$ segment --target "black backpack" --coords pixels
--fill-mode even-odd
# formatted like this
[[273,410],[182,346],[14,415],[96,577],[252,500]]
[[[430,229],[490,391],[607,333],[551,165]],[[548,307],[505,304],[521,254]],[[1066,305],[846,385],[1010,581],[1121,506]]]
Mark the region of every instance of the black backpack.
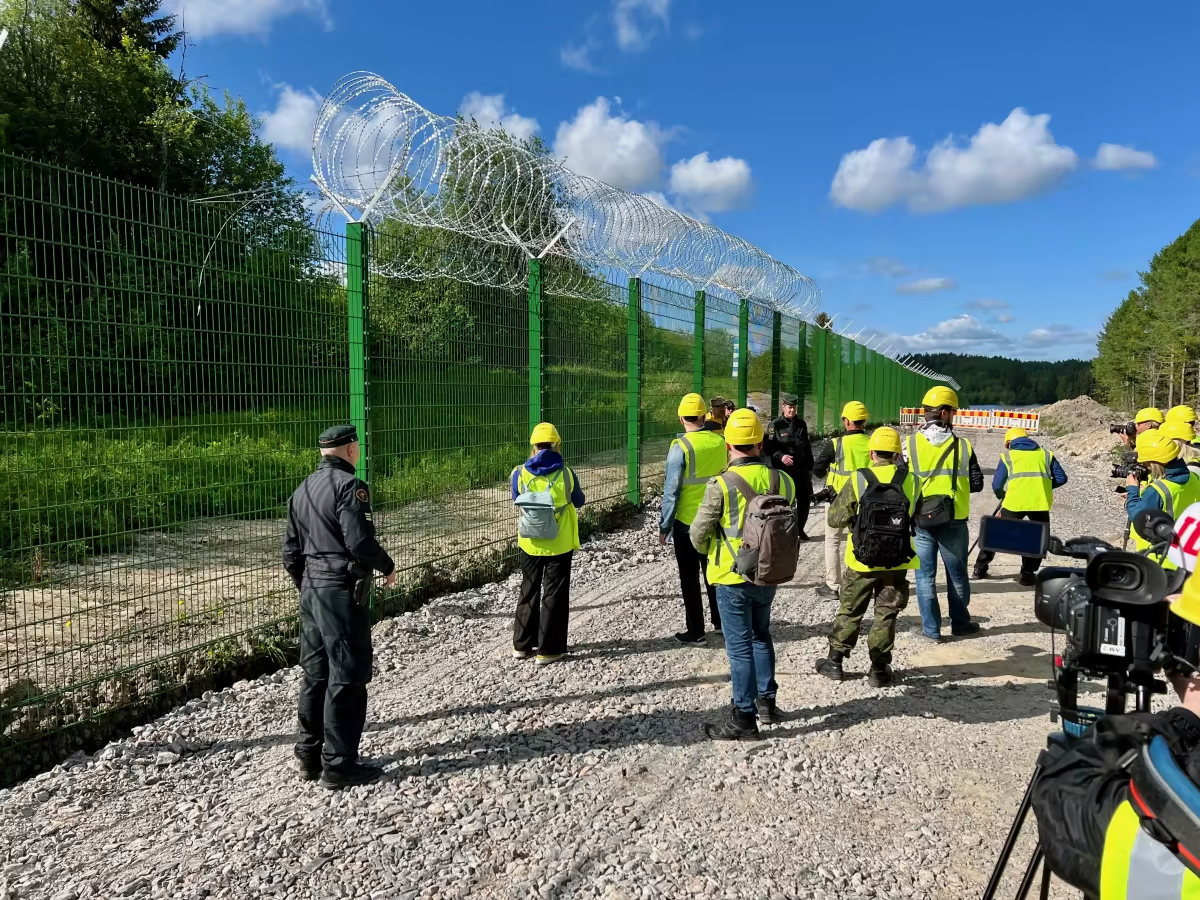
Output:
[[890,481],[886,483],[881,482],[870,468],[858,470],[865,480],[865,488],[861,491],[857,515],[851,527],[852,531],[854,556],[864,565],[895,570],[910,561],[914,555],[911,543],[912,525],[909,500],[902,487],[907,473],[905,468],[898,466]]

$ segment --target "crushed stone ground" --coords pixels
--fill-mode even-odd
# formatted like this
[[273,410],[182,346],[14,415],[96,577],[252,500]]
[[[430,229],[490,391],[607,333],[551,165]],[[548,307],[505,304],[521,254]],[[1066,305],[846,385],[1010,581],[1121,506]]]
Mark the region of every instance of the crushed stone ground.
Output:
[[[920,639],[915,594],[902,620],[895,663],[901,683],[883,691],[867,686],[865,640],[847,664],[852,677],[838,685],[812,672],[836,606],[812,593],[824,576],[819,523],[809,529],[819,539],[803,547],[799,578],[781,589],[773,611],[781,705],[788,717],[755,743],[715,744],[704,739],[701,725],[724,714],[730,698],[721,638],[711,635],[707,647],[679,647],[670,637],[683,623],[671,549],[657,547],[652,509],[631,528],[592,539],[576,561],[569,661],[542,669],[509,658],[516,578],[445,598],[375,627],[376,670],[362,751],[390,770],[379,784],[334,794],[300,780],[290,766],[298,669],[291,669],[197,699],[89,757],[81,755],[0,795],[0,898],[453,898],[961,898],[980,894],[1047,733],[1051,636],[1032,614],[1032,592],[1015,584],[1016,559],[997,558],[991,579],[975,584],[972,611],[985,627],[978,636],[934,645]],[[1069,465],[1070,483],[1058,493],[1054,533],[1119,535],[1124,515],[1105,477]],[[973,436],[988,477],[1001,449],[999,434]],[[1025,837],[1000,896],[1011,895],[1033,843]],[[974,520],[995,506],[990,491],[974,498]],[[1057,884],[1052,897],[1077,896]]]

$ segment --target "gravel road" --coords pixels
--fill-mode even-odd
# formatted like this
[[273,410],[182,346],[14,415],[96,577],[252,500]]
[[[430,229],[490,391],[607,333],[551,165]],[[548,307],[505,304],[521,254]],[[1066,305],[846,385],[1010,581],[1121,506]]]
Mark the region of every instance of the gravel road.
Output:
[[[835,606],[813,596],[823,571],[820,540],[803,547],[799,579],[780,590],[774,610],[781,706],[789,715],[756,743],[714,744],[703,738],[702,724],[724,715],[730,697],[720,636],[703,647],[678,647],[670,637],[683,623],[673,560],[654,540],[654,510],[627,530],[595,537],[577,557],[569,661],[542,669],[510,658],[515,579],[440,600],[375,628],[376,662],[364,752],[390,769],[382,783],[335,794],[301,781],[290,767],[298,670],[292,669],[195,700],[90,757],[80,755],[0,796],[0,898],[414,898],[483,897],[646,898],[960,898],[979,894],[1048,731],[1050,635],[1032,616],[1032,592],[1015,584],[1016,561],[998,557],[990,580],[976,585],[971,609],[985,628],[978,636],[934,645],[917,638],[916,597],[902,619],[895,664],[901,683],[883,691],[867,686],[865,643],[847,663],[852,678],[838,685],[813,674]],[[1054,532],[1119,534],[1122,516],[1105,477],[1069,469],[1072,480],[1058,494]],[[980,461],[990,471],[1000,451],[999,435],[977,436]],[[993,507],[990,491],[975,503],[975,517]],[[1020,870],[1032,845],[1027,839],[1012,864]],[[1011,895],[1019,872],[1014,870],[1002,895]],[[1059,885],[1054,897],[1076,897]]]

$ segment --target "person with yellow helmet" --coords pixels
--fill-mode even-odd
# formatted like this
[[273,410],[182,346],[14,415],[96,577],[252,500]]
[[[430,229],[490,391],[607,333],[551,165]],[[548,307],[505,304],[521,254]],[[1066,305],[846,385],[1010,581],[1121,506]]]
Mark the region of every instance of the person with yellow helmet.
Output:
[[512,500],[517,504],[530,503],[530,509],[546,513],[543,521],[530,516],[535,527],[526,527],[525,510],[522,506],[522,522],[518,529],[518,555],[522,573],[522,584],[514,622],[513,658],[527,659],[537,654],[537,665],[546,665],[561,660],[566,653],[569,618],[570,575],[573,553],[580,548],[577,510],[583,507],[585,498],[576,474],[565,465],[561,452],[561,438],[553,423],[541,422],[533,429],[530,439],[533,455],[511,473]]
[[[865,429],[868,418],[868,408],[861,401],[851,401],[845,404],[841,414],[842,435],[831,439],[823,444],[814,461],[814,476],[826,478],[825,495],[835,497],[850,480],[853,473],[869,464],[868,439]],[[824,541],[825,583],[817,586],[815,593],[820,597],[833,598],[838,597],[845,535],[845,528],[830,528],[827,523]]]
[[[703,644],[705,640],[704,612],[701,598],[700,579],[705,559],[691,544],[689,530],[701,503],[708,480],[724,471],[727,464],[726,441],[721,434],[704,428],[707,406],[699,393],[688,393],[680,402],[677,412],[684,431],[672,441],[667,457],[659,527],[659,543],[663,545],[672,537],[685,611],[685,631],[675,634],[676,641],[686,644]],[[719,633],[721,626],[714,584],[707,583],[706,587],[713,628]]]
[[1197,414],[1193,407],[1185,405],[1177,405],[1169,409],[1164,416],[1164,423],[1177,422],[1184,422],[1194,427],[1197,420]]
[[[1170,413],[1181,407],[1176,407],[1168,413],[1168,417],[1163,426],[1159,429],[1159,433],[1173,441],[1179,450],[1179,457],[1185,461],[1189,470],[1195,474],[1200,475],[1200,449],[1196,445],[1196,437],[1193,424],[1183,418],[1170,419]],[[1189,406],[1181,409],[1190,410]]]
[[[1067,475],[1052,452],[1043,448],[1029,436],[1025,428],[1009,428],[1005,435],[1005,447],[994,474],[992,490],[1001,501],[1000,517],[1049,523],[1053,501],[1053,490],[1067,483]],[[1022,558],[1019,583],[1025,587],[1036,584],[1036,573],[1042,562],[1041,557]],[[975,579],[986,578],[994,553],[981,550],[974,565],[972,574]]]
[[[1200,501],[1200,477],[1189,471],[1186,462],[1179,458],[1179,450],[1174,441],[1160,430],[1142,439],[1139,434],[1137,459],[1148,471],[1148,477],[1143,484],[1135,473],[1127,476],[1125,505],[1130,524],[1130,535],[1138,551],[1148,550],[1152,545],[1137,533],[1132,524],[1138,514],[1147,510],[1160,510],[1175,518],[1193,503]],[[1165,557],[1152,556],[1165,570],[1177,567]]]
[[728,721],[704,728],[709,737],[716,740],[734,740],[758,736],[758,723],[775,724],[780,720],[776,706],[775,653],[770,630],[770,618],[776,587],[750,583],[734,569],[750,501],[731,474],[735,474],[757,495],[776,494],[793,502],[796,489],[789,475],[762,465],[763,426],[755,413],[747,409],[737,409],[727,420],[724,432],[730,460],[727,472],[710,480],[690,530],[691,543],[708,558],[707,575],[710,584],[715,584],[730,670],[733,703]]
[[780,398],[781,415],[769,424],[765,434],[764,453],[772,466],[790,474],[796,487],[796,507],[800,541],[810,540],[805,532],[812,500],[812,485],[813,453],[806,422],[799,412],[799,401],[796,395],[784,392]]
[[1100,900],[1133,900],[1137,898],[1200,898],[1200,830],[1190,824],[1200,819],[1196,801],[1200,763],[1200,676],[1200,579],[1192,576],[1172,599],[1167,628],[1168,661],[1163,670],[1180,703],[1161,712],[1105,715],[1077,741],[1053,741],[1038,762],[1041,770],[1030,798],[1046,860],[1053,873],[1086,896]]
[[1164,423],[1165,418],[1161,410],[1152,407],[1140,409],[1134,417],[1133,429],[1131,434],[1128,425],[1124,426],[1117,432],[1122,443],[1128,448],[1134,448],[1137,437],[1147,431],[1158,429]]
[[[827,511],[828,526],[841,529],[854,525],[846,545],[839,609],[829,633],[829,654],[816,662],[816,672],[834,680],[843,680],[843,662],[856,646],[863,617],[874,598],[874,619],[868,638],[869,667],[868,682],[875,687],[890,687],[894,679],[891,665],[898,615],[906,608],[909,597],[907,571],[918,566],[911,534],[911,518],[915,510],[916,486],[912,473],[902,464],[900,435],[893,427],[878,427],[868,440],[869,464],[853,473]],[[896,534],[877,530],[877,517],[881,508],[889,513],[883,517]],[[860,549],[856,544],[868,544],[869,550]]]
[[712,431],[720,434],[723,430],[728,414],[726,407],[727,401],[724,397],[718,396],[714,396],[710,402],[710,411],[707,415],[704,425],[705,430]]
[[984,484],[983,475],[970,441],[953,433],[953,421],[959,405],[957,393],[947,386],[935,386],[923,398],[925,423],[905,441],[905,458],[917,481],[919,499],[916,516],[915,542],[920,565],[916,578],[918,602],[922,623],[921,636],[936,642],[941,640],[942,615],[936,591],[936,578],[939,553],[945,564],[947,592],[952,635],[963,636],[978,632],[980,626],[969,616],[970,584],[967,571],[969,543],[967,520],[970,512],[970,494],[982,492]]

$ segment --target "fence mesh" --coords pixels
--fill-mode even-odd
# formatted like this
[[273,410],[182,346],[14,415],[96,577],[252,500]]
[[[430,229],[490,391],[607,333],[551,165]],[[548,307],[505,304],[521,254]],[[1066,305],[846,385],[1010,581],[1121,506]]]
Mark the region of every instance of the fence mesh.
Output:
[[589,285],[580,297],[541,293],[541,263],[530,263],[527,292],[487,288],[420,273],[446,271],[437,258],[450,253],[460,262],[479,250],[457,235],[403,227],[321,233],[289,202],[246,204],[174,197],[10,156],[0,158],[0,500],[10,512],[0,520],[0,781],[73,745],[93,743],[150,706],[264,656],[282,659],[293,638],[296,597],[279,561],[286,499],[316,463],[315,436],[330,424],[354,420],[363,430],[365,463],[382,541],[400,566],[405,591],[379,599],[381,612],[419,591],[495,575],[511,552],[514,526],[507,476],[527,455],[530,423],[553,421],[588,498],[587,516],[645,497],[660,486],[680,396],[692,390],[754,404],[765,419],[784,391],[803,395],[806,415],[832,425],[842,402],[861,390],[884,390],[912,406],[922,382],[890,361],[852,357],[853,343],[757,304],[641,282],[612,283],[555,259],[545,274]]

